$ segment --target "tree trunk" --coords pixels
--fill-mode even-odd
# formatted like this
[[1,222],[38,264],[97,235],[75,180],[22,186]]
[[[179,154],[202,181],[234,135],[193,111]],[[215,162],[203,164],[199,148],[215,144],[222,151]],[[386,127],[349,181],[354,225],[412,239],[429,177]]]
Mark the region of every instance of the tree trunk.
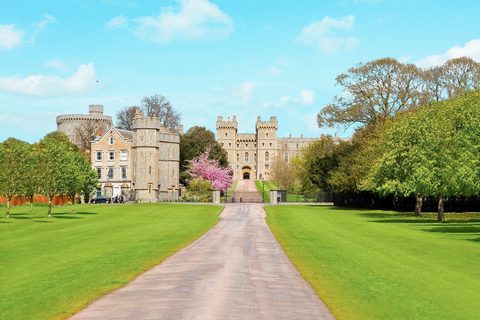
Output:
[[10,210],[10,198],[7,197],[7,207],[6,218],[9,218]]
[[27,199],[30,199],[30,214],[33,214],[33,199],[34,195],[30,195],[32,196],[28,196]]
[[438,216],[437,221],[441,222],[445,221],[444,210],[444,203],[443,196],[440,195],[439,197],[438,208]]
[[52,197],[48,197],[49,201],[48,212],[48,217],[51,217],[51,211]]
[[73,196],[72,198],[71,196],[72,206],[72,212],[74,215],[75,211],[75,196]]
[[416,203],[415,207],[414,216],[419,217],[421,216],[422,205],[423,203],[423,198],[424,196],[420,193],[416,193]]

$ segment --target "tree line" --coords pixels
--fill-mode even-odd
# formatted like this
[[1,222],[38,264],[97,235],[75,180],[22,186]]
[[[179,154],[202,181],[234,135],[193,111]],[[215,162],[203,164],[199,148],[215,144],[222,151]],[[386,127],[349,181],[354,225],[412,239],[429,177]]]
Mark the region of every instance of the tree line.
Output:
[[0,143],[0,195],[5,197],[7,201],[6,218],[10,216],[10,203],[13,197],[25,196],[31,205],[30,213],[33,213],[34,195],[43,195],[47,197],[49,202],[48,211],[48,217],[51,217],[51,206],[54,196],[67,196],[72,202],[72,212],[75,213],[75,195],[83,194],[87,203],[90,195],[98,184],[98,174],[91,166],[88,157],[80,151],[77,146],[71,143],[65,134],[53,131],[37,143],[33,144],[10,138]]
[[287,169],[279,170],[281,177],[286,172],[294,177],[289,187],[303,191],[311,189],[329,191],[345,195],[361,196],[366,193],[382,196],[411,197],[416,198],[415,215],[421,215],[422,202],[425,196],[436,198],[438,203],[438,221],[444,221],[444,201],[450,197],[477,195],[480,191],[480,116],[480,64],[469,58],[463,57],[450,60],[440,66],[424,69],[389,58],[359,64],[336,77],[336,83],[343,88],[343,94],[321,109],[317,117],[319,127],[343,127],[356,126],[354,135],[348,142],[328,136],[323,136],[303,149],[300,157],[291,161]]

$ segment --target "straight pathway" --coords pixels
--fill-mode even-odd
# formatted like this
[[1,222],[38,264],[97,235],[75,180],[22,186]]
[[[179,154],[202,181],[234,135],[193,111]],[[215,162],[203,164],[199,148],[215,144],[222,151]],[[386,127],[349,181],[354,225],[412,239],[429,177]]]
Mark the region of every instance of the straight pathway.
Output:
[[155,267],[141,275],[125,286],[96,300],[85,309],[75,315],[70,319],[256,319],[334,319],[310,286],[300,275],[286,256],[265,222],[265,212],[261,204],[226,204],[219,223],[202,237]]

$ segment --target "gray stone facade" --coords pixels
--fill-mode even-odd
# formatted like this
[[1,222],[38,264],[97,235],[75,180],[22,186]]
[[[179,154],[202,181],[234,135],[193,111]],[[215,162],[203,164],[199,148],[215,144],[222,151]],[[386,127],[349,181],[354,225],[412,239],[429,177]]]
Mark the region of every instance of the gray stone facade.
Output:
[[74,114],[60,115],[56,117],[57,131],[65,133],[69,138],[72,143],[78,144],[76,137],[75,129],[83,124],[88,121],[92,121],[93,120],[104,127],[109,128],[113,126],[113,124],[111,116],[103,115],[104,108],[103,105],[89,105],[89,114]]
[[276,157],[281,157],[287,162],[299,155],[301,148],[317,138],[292,137],[282,138],[277,138],[278,123],[276,117],[271,117],[269,121],[263,121],[258,117],[255,127],[256,133],[237,133],[238,125],[235,115],[231,120],[224,121],[223,117],[219,117],[216,123],[217,135],[217,140],[227,152],[229,164],[234,173],[234,178],[236,181],[244,179],[261,179],[270,180],[270,174],[271,164]]

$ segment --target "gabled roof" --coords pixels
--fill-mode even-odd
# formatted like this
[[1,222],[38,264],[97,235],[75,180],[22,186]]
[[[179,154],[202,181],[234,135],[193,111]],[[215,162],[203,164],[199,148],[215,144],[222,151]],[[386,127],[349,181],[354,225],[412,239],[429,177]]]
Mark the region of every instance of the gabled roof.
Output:
[[95,144],[99,142],[105,138],[107,136],[113,132],[115,132],[117,136],[118,136],[126,142],[132,142],[133,133],[131,131],[120,129],[114,128],[116,127],[112,127],[106,131],[101,135],[98,137],[93,141],[92,140],[92,144]]

